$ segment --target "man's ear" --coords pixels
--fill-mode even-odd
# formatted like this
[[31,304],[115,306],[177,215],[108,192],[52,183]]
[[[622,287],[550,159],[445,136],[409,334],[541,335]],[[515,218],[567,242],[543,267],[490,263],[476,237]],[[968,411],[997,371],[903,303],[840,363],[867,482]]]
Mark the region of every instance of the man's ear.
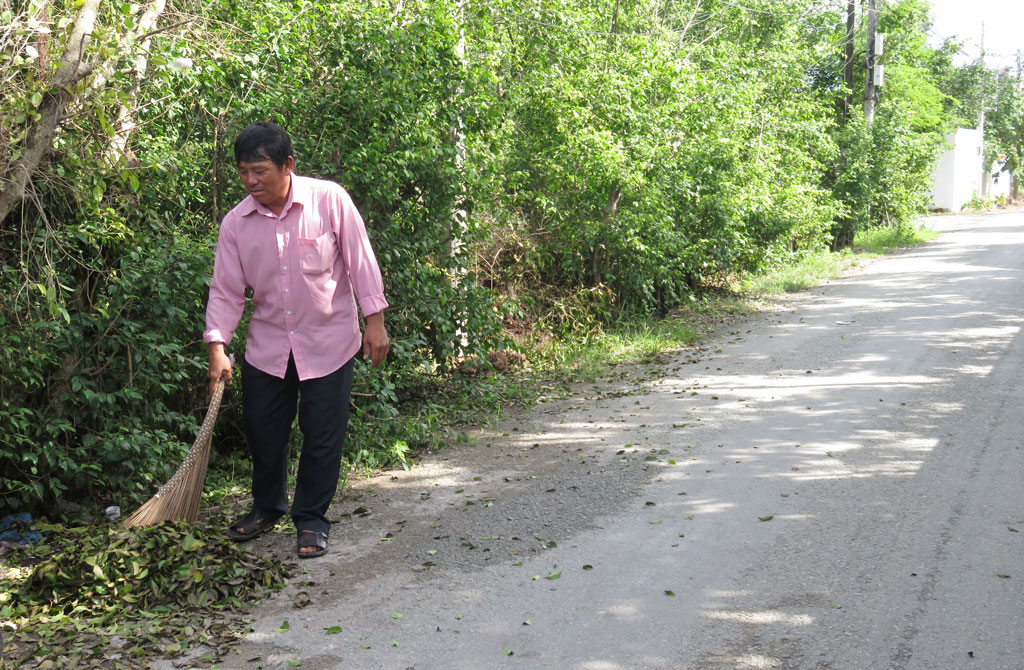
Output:
[[294,169],[295,162],[293,156],[289,156],[286,160],[285,165],[284,163],[284,168],[286,172],[291,173]]

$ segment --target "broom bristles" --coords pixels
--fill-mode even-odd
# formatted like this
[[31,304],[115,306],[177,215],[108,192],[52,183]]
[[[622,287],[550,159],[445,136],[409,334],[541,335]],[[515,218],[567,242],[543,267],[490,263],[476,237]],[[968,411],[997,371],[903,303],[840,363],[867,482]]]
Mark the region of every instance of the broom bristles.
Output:
[[193,523],[197,520],[200,500],[205,479],[212,439],[213,428],[225,388],[225,381],[220,379],[211,398],[207,413],[197,436],[185,459],[176,472],[158,491],[153,497],[123,521],[122,527],[150,526],[166,521],[176,521],[183,520]]

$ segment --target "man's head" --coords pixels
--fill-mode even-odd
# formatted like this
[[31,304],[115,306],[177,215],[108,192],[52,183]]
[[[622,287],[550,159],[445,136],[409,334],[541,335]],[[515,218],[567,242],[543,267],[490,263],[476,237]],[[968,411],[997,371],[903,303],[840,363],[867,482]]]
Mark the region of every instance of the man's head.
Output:
[[235,156],[241,180],[246,189],[255,200],[278,213],[283,209],[291,184],[290,176],[294,166],[292,143],[286,131],[277,124],[270,122],[260,122],[248,126],[240,133],[235,142]]
[[236,163],[247,162],[258,162],[262,160],[269,160],[281,168],[285,167],[288,158],[293,156],[293,149],[290,137],[286,131],[276,123],[270,122],[257,122],[243,129],[236,139],[234,148]]

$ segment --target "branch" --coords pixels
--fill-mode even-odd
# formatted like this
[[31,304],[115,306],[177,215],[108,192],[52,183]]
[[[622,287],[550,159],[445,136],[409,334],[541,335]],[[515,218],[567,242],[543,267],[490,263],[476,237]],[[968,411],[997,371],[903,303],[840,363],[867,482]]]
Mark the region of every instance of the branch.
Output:
[[[135,29],[127,38],[139,41],[141,51],[136,57],[133,69],[135,77],[129,93],[130,101],[134,103],[138,98],[142,81],[148,68],[148,59],[146,55],[150,46],[150,35],[164,11],[166,7],[166,0],[154,0],[141,16]],[[115,124],[116,131],[108,147],[106,157],[109,164],[115,165],[123,158],[129,156],[128,145],[129,138],[136,125],[134,112],[123,102],[119,107],[117,120]]]

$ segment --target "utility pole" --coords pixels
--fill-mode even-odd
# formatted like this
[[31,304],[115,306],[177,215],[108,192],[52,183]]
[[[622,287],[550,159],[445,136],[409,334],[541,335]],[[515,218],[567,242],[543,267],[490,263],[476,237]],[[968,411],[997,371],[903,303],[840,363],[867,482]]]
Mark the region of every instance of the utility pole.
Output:
[[856,0],[848,0],[847,7],[847,26],[845,50],[844,80],[848,93],[843,102],[842,108],[844,121],[849,121],[853,105],[853,95],[855,71],[855,48],[854,39],[856,24]]
[[[985,156],[985,117],[986,107],[988,100],[983,98],[982,103],[977,114],[977,129],[979,140],[979,152],[981,156],[982,171],[980,183],[980,196],[985,197],[988,193],[989,170],[990,166],[986,165]],[[979,58],[979,62],[983,73],[985,69],[985,50],[984,46],[985,38],[985,26],[983,21],[981,27],[981,38]]]
[[876,7],[876,0],[868,0],[868,29],[867,52],[867,70],[864,103],[864,111],[867,128],[872,128],[875,112],[876,84],[875,85],[876,53],[876,43],[878,20],[878,13]]

